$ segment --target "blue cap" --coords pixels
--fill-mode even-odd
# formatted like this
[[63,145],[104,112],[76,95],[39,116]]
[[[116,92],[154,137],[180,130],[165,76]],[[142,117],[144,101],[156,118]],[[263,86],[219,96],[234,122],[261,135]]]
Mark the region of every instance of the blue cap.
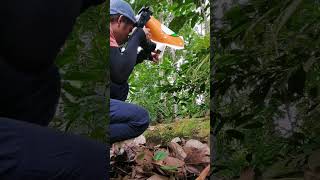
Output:
[[128,3],[122,0],[110,0],[110,15],[119,14],[123,15],[128,18],[134,23],[136,23],[136,21],[133,9],[132,8]]

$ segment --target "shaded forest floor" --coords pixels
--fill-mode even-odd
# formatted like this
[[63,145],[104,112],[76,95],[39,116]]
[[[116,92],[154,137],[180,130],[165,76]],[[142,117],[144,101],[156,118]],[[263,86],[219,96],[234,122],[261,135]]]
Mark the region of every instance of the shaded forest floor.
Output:
[[137,138],[113,144],[110,154],[111,164],[111,180],[123,180],[144,179],[151,180],[177,180],[181,179],[186,180],[192,179],[205,180],[209,172],[210,156],[209,142],[210,124],[209,116],[205,118],[182,119],[166,124],[159,124],[149,127],[143,135]]

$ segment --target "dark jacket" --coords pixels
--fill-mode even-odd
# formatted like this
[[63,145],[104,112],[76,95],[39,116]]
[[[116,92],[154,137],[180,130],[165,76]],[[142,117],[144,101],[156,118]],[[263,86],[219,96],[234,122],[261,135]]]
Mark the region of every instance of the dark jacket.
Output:
[[140,63],[145,59],[149,57],[143,50],[138,54],[137,51],[139,46],[142,42],[146,40],[145,34],[141,28],[137,28],[137,29],[132,35],[128,41],[124,51],[121,53],[121,48],[117,47],[110,47],[110,71],[111,79],[110,94],[110,98],[125,101],[127,97],[129,90],[128,79],[134,68],[134,66]]
[[55,58],[71,32],[77,17],[86,9],[90,6],[100,4],[106,1],[102,0],[5,0],[0,1],[0,106],[0,117],[6,117],[26,121],[43,125],[47,125],[53,117],[60,94],[60,79],[58,71],[54,64]]

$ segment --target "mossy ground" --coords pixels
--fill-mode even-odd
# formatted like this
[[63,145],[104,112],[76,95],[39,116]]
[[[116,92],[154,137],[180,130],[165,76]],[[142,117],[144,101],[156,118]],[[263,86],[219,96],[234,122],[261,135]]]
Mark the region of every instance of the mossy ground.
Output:
[[147,140],[147,142],[151,142],[157,144],[166,144],[166,143],[171,141],[173,138],[177,137],[187,139],[185,140],[192,139],[196,139],[202,141],[208,142],[209,138],[210,130],[210,119],[209,117],[205,117],[203,118],[181,119],[178,120],[172,123],[166,124],[160,124],[153,126],[152,126],[147,130],[146,130],[144,134]]

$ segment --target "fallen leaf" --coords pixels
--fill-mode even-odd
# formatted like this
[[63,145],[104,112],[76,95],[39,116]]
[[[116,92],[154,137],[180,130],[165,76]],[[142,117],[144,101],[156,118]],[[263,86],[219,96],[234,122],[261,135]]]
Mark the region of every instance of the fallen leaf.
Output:
[[142,135],[139,136],[135,138],[119,142],[117,142],[113,144],[111,149],[110,150],[110,158],[117,156],[122,155],[126,152],[128,156],[128,161],[133,161],[134,158],[136,153],[135,153],[134,149],[141,146],[142,145],[146,143],[146,140],[144,136]]
[[208,175],[208,174],[210,170],[210,164],[208,165],[207,166],[200,174],[198,178],[195,179],[197,180],[205,180]]
[[146,144],[146,139],[144,135],[141,135],[135,138],[134,139],[134,143],[137,145],[141,145]]
[[127,155],[128,161],[130,161],[130,162],[135,160],[136,153],[137,153],[134,149],[134,147],[129,147],[131,148],[128,148],[125,150]]
[[173,157],[167,156],[169,157],[167,157],[163,160],[163,164],[166,166],[172,166],[181,167],[185,165],[185,162]]
[[200,171],[195,167],[191,165],[186,165],[186,170],[191,173],[194,174],[199,175],[200,173]]
[[166,158],[168,154],[166,152],[162,151],[157,151],[159,152],[156,152],[153,158],[155,161],[159,161],[165,159]]
[[182,142],[180,138],[179,137],[175,137],[175,138],[170,141],[176,143]]
[[139,152],[135,158],[135,162],[139,165],[142,166],[142,169],[147,172],[152,170],[153,168],[152,162],[153,154],[150,150],[146,149],[145,149],[141,152]]
[[210,156],[208,156],[206,152],[201,149],[197,149],[192,147],[185,147],[184,149],[187,155],[187,157],[185,159],[186,164],[203,164],[210,163]]
[[208,145],[206,144],[204,144],[197,140],[191,139],[192,140],[188,140],[185,145],[184,147],[187,147],[185,148],[189,147],[199,149],[203,151],[205,151],[203,152],[207,155],[210,155],[210,149]]
[[160,166],[161,169],[169,171],[178,171],[178,167],[174,166]]
[[174,142],[170,142],[169,144],[169,148],[172,150],[173,154],[173,156],[177,157],[178,159],[183,160],[187,157],[187,155],[183,149],[180,145]]
[[167,177],[155,174],[155,175],[152,176],[147,179],[148,180],[169,180],[169,178],[167,178]]

